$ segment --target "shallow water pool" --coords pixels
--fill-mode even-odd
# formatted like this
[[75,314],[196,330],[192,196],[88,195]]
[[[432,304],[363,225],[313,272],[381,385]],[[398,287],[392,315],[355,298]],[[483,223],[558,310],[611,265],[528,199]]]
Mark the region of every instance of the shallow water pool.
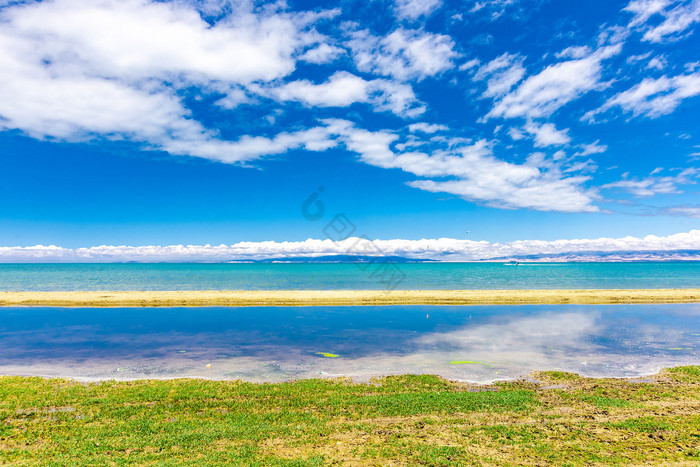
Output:
[[674,304],[670,305],[603,305],[300,307],[104,308],[0,308],[0,374],[58,376],[85,379],[116,379],[194,377],[271,382],[302,378],[349,376],[361,380],[389,374],[430,373],[452,379],[482,382],[526,376],[532,370],[565,370],[592,376],[634,377],[649,374],[668,366],[700,363],[700,304]]

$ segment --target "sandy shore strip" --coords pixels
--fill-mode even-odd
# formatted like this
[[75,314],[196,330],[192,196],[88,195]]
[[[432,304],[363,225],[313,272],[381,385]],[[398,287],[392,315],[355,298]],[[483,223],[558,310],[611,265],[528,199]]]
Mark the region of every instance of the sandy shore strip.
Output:
[[592,290],[407,290],[386,292],[369,290],[277,291],[113,291],[109,292],[91,291],[49,292],[0,292],[0,306],[54,306],[77,307],[161,307],[184,306],[336,306],[359,305],[476,305],[499,304],[643,304],[666,303],[700,303],[700,289],[596,289]]

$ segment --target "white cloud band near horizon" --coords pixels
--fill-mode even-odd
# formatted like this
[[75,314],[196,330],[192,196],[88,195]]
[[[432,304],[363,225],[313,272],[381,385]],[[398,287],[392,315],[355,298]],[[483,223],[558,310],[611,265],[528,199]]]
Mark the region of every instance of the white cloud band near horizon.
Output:
[[105,245],[86,248],[66,248],[55,246],[0,247],[0,263],[26,263],[153,262],[217,262],[294,257],[313,257],[326,255],[355,254],[381,256],[398,256],[449,261],[472,261],[508,257],[515,258],[538,254],[553,255],[565,253],[606,252],[700,250],[700,229],[667,236],[648,235],[642,238],[630,236],[615,238],[543,240],[522,240],[504,243],[445,238],[437,239],[406,240],[400,239],[368,241],[354,237],[338,242],[328,239],[308,239],[303,241],[287,242],[264,241],[260,242],[241,242],[229,245],[112,246]]

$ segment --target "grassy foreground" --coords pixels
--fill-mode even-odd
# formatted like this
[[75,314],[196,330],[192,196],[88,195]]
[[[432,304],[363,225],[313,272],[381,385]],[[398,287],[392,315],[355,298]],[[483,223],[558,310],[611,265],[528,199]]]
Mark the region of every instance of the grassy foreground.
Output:
[[82,383],[66,380],[18,377],[0,377],[0,462],[4,464],[79,465],[141,464],[238,465],[392,465],[595,464],[640,463],[696,465],[700,462],[700,365],[667,370],[648,380],[589,379],[562,372],[534,373],[533,380],[480,386],[455,383],[431,376],[387,377],[366,385],[337,380],[306,380],[290,383],[272,384],[195,380],[160,380],[125,382]]

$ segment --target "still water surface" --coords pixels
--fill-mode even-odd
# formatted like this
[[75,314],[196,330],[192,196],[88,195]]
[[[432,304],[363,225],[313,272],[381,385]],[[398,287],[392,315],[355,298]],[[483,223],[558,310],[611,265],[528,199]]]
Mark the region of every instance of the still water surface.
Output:
[[593,376],[640,376],[670,365],[700,363],[700,304],[675,304],[671,305],[598,305],[325,307],[179,308],[0,308],[0,374],[13,374],[74,377],[87,379],[196,377],[258,381],[281,381],[299,378],[350,376],[362,381],[379,375],[414,373],[438,374],[448,378],[481,382],[525,376],[532,370],[566,370]]

